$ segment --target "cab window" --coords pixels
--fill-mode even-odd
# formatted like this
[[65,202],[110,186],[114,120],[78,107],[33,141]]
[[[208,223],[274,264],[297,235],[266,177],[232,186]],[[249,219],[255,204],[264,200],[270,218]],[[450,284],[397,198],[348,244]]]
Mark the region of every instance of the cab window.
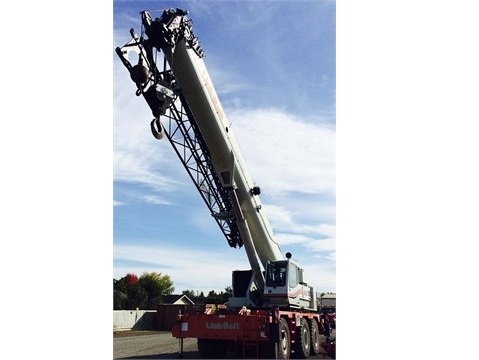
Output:
[[266,286],[275,287],[286,286],[286,278],[287,274],[286,267],[287,264],[283,262],[277,263],[268,263],[268,269],[266,277]]

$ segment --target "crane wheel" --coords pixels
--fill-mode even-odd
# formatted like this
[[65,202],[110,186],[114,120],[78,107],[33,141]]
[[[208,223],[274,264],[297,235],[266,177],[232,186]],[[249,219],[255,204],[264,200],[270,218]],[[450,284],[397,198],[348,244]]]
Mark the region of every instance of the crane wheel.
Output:
[[311,351],[313,355],[317,355],[321,352],[321,348],[320,335],[318,323],[315,319],[310,319],[309,322],[311,337],[310,335],[311,341]]
[[295,357],[305,359],[309,357],[311,348],[311,337],[310,328],[307,319],[301,317],[299,329],[296,334],[295,351]]
[[280,359],[289,359],[291,354],[291,336],[287,320],[285,318],[281,318],[279,321],[280,339],[278,355],[279,360]]

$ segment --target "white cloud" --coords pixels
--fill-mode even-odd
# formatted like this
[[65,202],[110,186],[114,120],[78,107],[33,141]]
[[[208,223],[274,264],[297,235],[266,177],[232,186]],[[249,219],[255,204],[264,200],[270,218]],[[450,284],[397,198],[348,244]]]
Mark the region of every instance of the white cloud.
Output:
[[220,97],[232,94],[236,94],[240,91],[251,91],[253,87],[252,85],[247,83],[240,73],[224,70],[226,69],[220,69],[220,66],[209,66],[209,64],[213,64],[215,59],[209,59],[207,66],[210,68],[209,73],[213,83]]
[[307,208],[298,213],[298,212],[287,209],[288,204],[292,205],[291,203],[278,201],[279,204],[286,204],[281,206],[271,204],[267,204],[263,207],[265,208],[264,213],[267,211],[268,217],[272,224],[274,224],[274,230],[278,232],[299,233],[307,233],[331,237],[335,237],[335,226],[327,223],[322,222],[320,217],[317,218],[317,222],[309,220],[304,222],[304,213],[313,212],[321,206],[312,202]]
[[282,206],[277,205],[273,204],[264,204],[263,213],[267,215],[272,224],[277,224],[274,230],[280,231],[284,229],[290,229],[293,225],[293,220],[294,214],[289,210]]
[[146,203],[158,205],[172,205],[173,203],[158,196],[154,195],[143,195],[139,197],[144,200]]
[[280,234],[276,234],[276,239],[281,246],[285,245],[298,244],[302,244],[307,242],[311,239],[310,238],[304,235],[300,234],[294,234],[278,233]]
[[229,119],[247,165],[251,172],[267,191],[273,194],[280,194],[284,192],[295,192],[307,194],[334,193],[335,189],[335,137],[334,128],[327,124],[304,122],[292,115],[276,109],[257,109],[259,110],[229,111]]
[[151,188],[158,190],[158,191],[170,189],[175,185],[180,183],[168,176],[161,174],[153,169],[155,164],[153,160],[148,161],[149,159],[142,155],[131,153],[126,153],[120,150],[114,152],[114,160],[115,164],[114,175],[114,180],[117,181],[132,182],[147,185]]
[[336,292],[336,282],[334,262],[333,263],[329,260],[319,258],[314,262],[301,262],[300,265],[304,270],[304,278],[306,282],[310,285],[314,287],[317,292],[327,292],[329,291]]
[[317,252],[331,252],[335,251],[335,238],[324,238],[320,239],[300,234],[290,233],[281,233],[276,235],[277,240],[281,246],[286,245],[296,244],[300,244],[304,246],[310,250]]
[[313,240],[305,243],[305,245],[309,248],[314,251],[319,251],[321,252],[326,251],[331,252],[335,252],[336,247],[335,246],[335,239],[331,238],[329,238],[325,239]]

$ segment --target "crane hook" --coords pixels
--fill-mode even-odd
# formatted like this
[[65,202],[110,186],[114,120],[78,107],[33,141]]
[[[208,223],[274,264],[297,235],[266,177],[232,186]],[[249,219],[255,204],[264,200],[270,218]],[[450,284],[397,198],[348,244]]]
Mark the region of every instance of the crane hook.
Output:
[[[164,136],[164,129],[158,117],[153,119],[150,124],[151,131],[154,137],[159,140],[163,138]],[[155,126],[156,123],[156,128]]]

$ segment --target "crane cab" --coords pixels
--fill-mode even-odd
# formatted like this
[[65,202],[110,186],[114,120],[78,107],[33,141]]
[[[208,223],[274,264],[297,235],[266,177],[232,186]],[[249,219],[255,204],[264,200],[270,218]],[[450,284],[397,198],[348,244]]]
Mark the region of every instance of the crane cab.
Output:
[[298,264],[289,257],[287,260],[269,261],[267,262],[265,274],[265,286],[263,296],[266,303],[270,306],[274,306],[315,310],[317,309],[317,300],[315,294],[314,289],[306,284],[303,279],[303,269],[298,266]]

